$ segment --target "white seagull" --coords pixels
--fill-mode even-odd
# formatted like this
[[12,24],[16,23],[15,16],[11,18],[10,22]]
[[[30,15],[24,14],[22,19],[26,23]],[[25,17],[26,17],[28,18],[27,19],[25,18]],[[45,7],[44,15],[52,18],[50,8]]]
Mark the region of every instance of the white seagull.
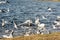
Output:
[[48,19],[44,16],[42,16],[43,19]]
[[48,11],[51,12],[52,10],[52,8],[48,7]]
[[5,3],[7,2],[5,1],[0,1],[0,4]]
[[56,30],[56,26],[54,25],[52,25],[54,30],[55,28]]
[[29,32],[25,32],[27,33],[23,36],[29,36],[30,31]]
[[2,35],[3,38],[13,38],[13,29],[10,34],[11,35]]
[[41,23],[43,24],[38,24],[38,30],[45,29],[45,24]]
[[30,27],[30,25],[32,22],[32,20],[26,20],[24,23],[24,24],[28,24]]
[[1,13],[5,13],[10,11],[8,7],[7,9],[0,9],[0,11]]
[[53,22],[57,24],[55,25],[60,25],[60,22],[56,21]]
[[1,4],[9,3],[9,2],[5,0],[6,1],[0,1],[0,5]]
[[36,25],[40,24],[40,19],[38,18],[36,18],[35,23]]
[[10,30],[5,30],[5,33],[8,33],[9,31]]
[[18,28],[15,22],[13,20],[14,28],[18,29]]
[[59,20],[60,16],[57,16],[57,20],[58,18]]
[[7,23],[9,23],[3,19],[2,20],[2,26],[3,26]]

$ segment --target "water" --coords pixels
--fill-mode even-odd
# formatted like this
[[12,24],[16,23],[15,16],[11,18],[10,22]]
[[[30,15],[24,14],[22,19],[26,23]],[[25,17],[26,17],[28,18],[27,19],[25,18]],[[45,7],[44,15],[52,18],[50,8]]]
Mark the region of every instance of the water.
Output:
[[[34,22],[36,16],[39,16],[40,18],[41,23],[45,23],[46,24],[46,28],[51,31],[54,32],[60,31],[60,30],[54,30],[52,29],[52,25],[53,21],[55,21],[57,16],[60,16],[60,2],[37,2],[30,0],[15,0],[11,1],[13,0],[7,0],[11,3],[5,4],[0,4],[0,9],[8,9],[8,7],[10,11],[6,13],[0,13],[0,32],[1,30],[0,35],[5,34],[4,31],[7,29],[12,30],[12,28],[15,32],[14,33],[15,36],[19,35],[23,35],[25,31],[24,32],[23,28],[19,27],[18,31],[17,29],[14,29],[13,24],[14,23],[10,24],[4,26],[6,27],[2,28],[1,24],[1,20],[4,19],[7,21],[8,21],[12,22],[13,20],[17,23],[16,24],[22,23],[28,19],[34,20],[32,21]],[[50,12],[46,9],[49,7],[53,8],[54,11]],[[46,16],[47,19],[46,20],[41,18],[43,17],[41,16]],[[33,29],[32,33],[34,30],[32,27],[31,27],[28,27]],[[27,28],[26,30],[28,30]],[[35,31],[36,31],[37,30],[35,30]]]

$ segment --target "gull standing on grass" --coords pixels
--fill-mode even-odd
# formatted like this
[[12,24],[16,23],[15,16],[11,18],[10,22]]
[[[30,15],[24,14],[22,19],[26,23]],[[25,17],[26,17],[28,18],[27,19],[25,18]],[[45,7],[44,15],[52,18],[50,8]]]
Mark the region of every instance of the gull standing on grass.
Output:
[[[45,24],[43,22],[41,25],[40,20],[38,17],[35,21],[35,23],[38,27],[37,28],[38,30],[43,30],[41,29],[45,30]],[[41,34],[39,33],[41,32],[37,31],[37,34]],[[43,33],[42,32],[42,34],[43,34]]]

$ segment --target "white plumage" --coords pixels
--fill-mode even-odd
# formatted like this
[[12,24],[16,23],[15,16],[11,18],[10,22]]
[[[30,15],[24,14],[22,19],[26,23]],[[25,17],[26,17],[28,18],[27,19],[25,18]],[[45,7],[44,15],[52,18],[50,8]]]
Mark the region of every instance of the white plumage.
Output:
[[32,23],[32,20],[27,20],[23,23]]
[[32,20],[26,20],[24,23],[24,24],[28,24],[30,27],[30,25],[32,22]]
[[0,10],[1,13],[3,11],[1,10]]
[[8,33],[9,31],[10,30],[5,30],[5,33]]
[[7,2],[5,1],[0,1],[0,4],[5,3]]
[[55,25],[52,25],[54,30],[55,29],[56,29]]
[[42,16],[43,19],[48,19],[44,16]]
[[40,24],[39,20],[41,19],[37,18],[35,21],[36,26],[37,25]]
[[25,32],[27,33],[23,36],[29,36],[30,31],[29,32]]
[[49,7],[48,6],[48,11],[52,11],[53,10]]
[[57,20],[58,18],[59,20],[60,16],[57,16]]
[[3,38],[13,38],[13,29],[10,34],[11,35],[2,35]]
[[53,22],[57,24],[55,25],[60,25],[60,22],[56,21]]
[[41,23],[43,24],[38,24],[38,29],[41,30],[39,29],[44,29],[45,28],[45,24]]
[[14,28],[18,29],[18,28],[15,22],[13,20],[14,26]]
[[7,23],[9,23],[3,19],[2,20],[2,26],[3,26]]

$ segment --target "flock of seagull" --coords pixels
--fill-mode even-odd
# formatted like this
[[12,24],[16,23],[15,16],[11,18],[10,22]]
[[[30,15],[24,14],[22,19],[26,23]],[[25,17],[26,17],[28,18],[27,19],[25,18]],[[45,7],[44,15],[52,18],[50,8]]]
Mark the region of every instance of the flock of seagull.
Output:
[[[26,28],[32,27],[31,26],[36,26],[37,29],[37,32],[35,33],[43,35],[44,34],[43,31],[45,31],[47,29],[45,28],[45,24],[44,23],[40,23],[40,20],[39,17],[36,17],[36,19],[35,19],[35,23],[32,22],[32,20],[30,19],[25,21],[26,21],[20,24],[17,25],[13,20],[14,28],[16,28],[16,29],[20,29],[18,28],[19,25],[20,27],[24,28],[23,26],[27,26]],[[11,32],[10,35],[2,35],[3,38],[13,38],[13,33],[14,33],[14,30],[11,30]],[[55,26],[53,26],[53,29],[57,28],[58,25],[60,25],[60,24],[59,24],[56,22],[54,21],[54,24]],[[9,23],[7,21],[5,21],[2,19],[2,26],[4,26],[6,23]],[[29,36],[30,31],[27,32],[24,34],[24,36]],[[48,31],[48,34],[52,33],[50,31]],[[7,30],[5,32],[8,33],[9,30]],[[58,18],[60,17],[60,16]],[[56,26],[57,25],[57,26]],[[56,26],[56,27],[55,26]],[[30,30],[31,30],[31,29]],[[42,31],[42,32],[41,32]]]
[[[16,24],[13,20],[14,28],[18,29],[18,26],[29,26],[25,28],[27,28],[31,26],[37,26],[37,31],[38,29],[37,34],[42,34],[44,33],[39,31],[42,30],[44,31],[45,29],[45,24],[44,23],[40,23],[40,19],[38,18],[36,18],[35,23],[31,22],[33,21],[29,19],[30,20],[27,20],[24,22],[20,24],[16,25]],[[12,38],[13,36],[13,32],[15,31],[11,30],[11,32],[9,36],[5,35],[2,36],[5,38]],[[2,27],[7,23],[9,22],[5,21],[4,21],[2,18]],[[28,32],[26,32],[24,36],[29,36],[30,31]],[[4,31],[6,32],[10,31],[8,30]]]
[[[19,29],[18,26],[22,26],[21,27],[24,28],[23,26],[29,26],[27,27],[26,28],[30,27],[31,26],[36,26],[37,28],[37,32],[35,33],[43,35],[44,33],[40,31],[45,31],[46,30],[45,25],[44,23],[40,23],[40,18],[38,17],[36,17],[35,22],[34,24],[33,21],[31,19],[27,20],[26,21],[22,23],[17,25],[15,22],[16,21],[13,21],[14,27],[15,29]],[[53,22],[55,23],[52,24],[53,29],[57,29],[60,28],[60,16],[57,16],[57,20]],[[3,38],[13,38],[13,36],[14,30],[12,30],[11,29],[10,35],[2,35]],[[9,23],[10,24],[12,22],[5,21],[3,18],[2,21],[2,27],[4,27],[6,23],[7,25]],[[9,7],[8,10],[4,9],[0,9],[0,12],[4,13],[5,12],[9,12]],[[10,3],[8,1],[0,1],[0,4]],[[30,31],[29,31],[27,32],[26,32],[24,36],[29,36]],[[53,10],[49,7],[48,6],[48,11],[51,12]],[[8,33],[10,30],[6,30],[5,33]],[[43,16],[42,17],[44,19],[48,19]],[[48,31],[48,35],[49,34],[52,32]],[[31,30],[31,29],[30,28],[30,30]]]

